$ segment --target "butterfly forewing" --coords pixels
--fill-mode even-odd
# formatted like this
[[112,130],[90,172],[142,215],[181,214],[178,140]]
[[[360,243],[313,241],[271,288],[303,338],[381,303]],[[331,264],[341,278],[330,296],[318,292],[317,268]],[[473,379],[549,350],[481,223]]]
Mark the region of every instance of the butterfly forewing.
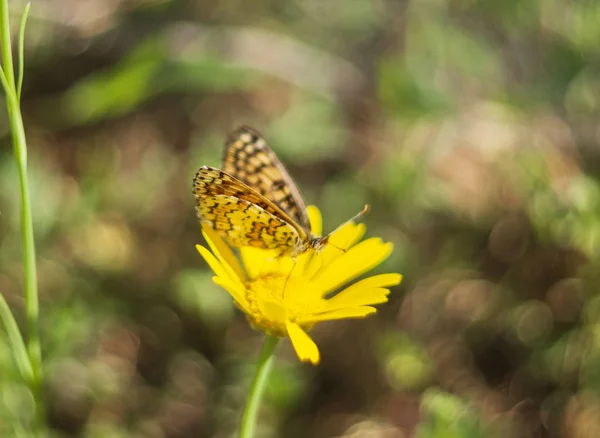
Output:
[[255,130],[246,126],[242,126],[231,133],[227,141],[223,159],[222,167],[225,172],[241,181],[254,189],[285,212],[292,220],[302,228],[305,234],[310,235],[310,226],[303,199],[296,185],[282,164],[260,134]]
[[283,253],[290,251],[308,238],[304,230],[298,227],[290,217],[271,201],[241,181],[221,170],[206,166],[199,169],[194,179],[193,189],[197,202],[197,212],[200,220],[207,223],[235,247],[249,246],[267,249],[275,249]]

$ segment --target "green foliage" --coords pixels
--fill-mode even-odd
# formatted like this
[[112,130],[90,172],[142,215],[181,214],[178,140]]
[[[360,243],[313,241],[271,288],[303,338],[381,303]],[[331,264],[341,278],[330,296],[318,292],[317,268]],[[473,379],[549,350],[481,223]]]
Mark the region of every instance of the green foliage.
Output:
[[[474,408],[470,407],[468,403],[458,397],[433,389],[424,393],[421,403],[421,410],[425,417],[416,434],[416,438],[488,438],[506,436],[500,433],[499,429],[495,430],[484,425],[479,418],[478,414]],[[508,428],[505,424],[504,434],[508,432]]]
[[[83,8],[58,0],[49,8],[34,3],[26,39],[15,40],[14,87],[6,70],[8,106],[22,105],[29,144],[28,168],[40,287],[40,334],[44,365],[29,364],[28,336],[38,317],[31,286],[22,279],[21,193],[9,139],[16,122],[6,112],[0,119],[4,140],[0,158],[0,289],[5,301],[0,351],[0,436],[31,436],[34,404],[41,400],[23,376],[45,371],[44,419],[55,437],[194,437],[232,434],[237,425],[260,341],[225,292],[215,285],[194,247],[203,240],[194,212],[191,180],[199,165],[218,166],[227,132],[243,123],[261,131],[299,184],[307,202],[323,210],[325,230],[331,230],[369,203],[368,234],[393,242],[396,248],[380,272],[403,272],[404,280],[374,318],[319,326],[314,333],[324,358],[317,369],[286,361],[290,348],[283,340],[262,409],[260,431],[266,436],[307,437],[385,435],[428,437],[600,436],[600,198],[598,42],[598,2],[546,0],[433,0],[408,2],[344,1],[243,2],[239,1],[91,2]],[[17,159],[24,165],[24,150],[17,149]]]

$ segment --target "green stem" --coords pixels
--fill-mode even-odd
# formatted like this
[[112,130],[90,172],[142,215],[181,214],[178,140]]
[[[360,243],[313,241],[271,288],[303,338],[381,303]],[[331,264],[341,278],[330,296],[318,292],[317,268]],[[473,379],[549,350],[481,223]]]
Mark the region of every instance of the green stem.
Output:
[[[0,78],[6,95],[6,101],[13,143],[14,153],[18,168],[20,185],[22,244],[23,257],[25,276],[24,280],[27,336],[27,352],[32,370],[32,375],[29,384],[36,400],[37,408],[37,418],[41,419],[43,408],[41,396],[42,368],[41,350],[39,336],[39,310],[36,263],[30,194],[28,185],[27,162],[27,148],[25,132],[20,108],[19,93],[16,88],[10,33],[8,5],[8,0],[0,0],[0,45],[2,53],[2,74]],[[20,40],[24,39],[25,19],[21,21]],[[22,82],[22,71],[19,71],[19,82]],[[22,58],[18,61],[22,66]]]
[[2,0],[0,3],[0,39],[2,50],[2,64],[5,70],[6,76],[11,89],[15,90],[15,85],[13,63],[12,50],[10,34],[9,16],[8,5],[8,0]]
[[42,366],[38,324],[39,318],[39,307],[38,298],[37,275],[34,240],[30,194],[28,184],[26,140],[22,118],[19,110],[13,112],[10,123],[15,147],[15,156],[17,157],[21,190],[21,203],[22,233],[25,275],[25,294],[27,329],[27,348],[34,371],[34,386],[38,388],[42,377]]
[[239,438],[253,438],[255,432],[259,407],[266,385],[267,380],[275,360],[274,352],[279,341],[278,337],[266,336],[260,355],[257,369],[247,400],[245,409],[243,415],[241,424]]
[[[19,161],[19,172],[20,176],[23,230],[23,249],[25,253],[25,286],[27,307],[26,312],[27,317],[29,342],[30,346],[29,350],[39,357],[39,348],[37,326],[39,316],[36,263],[30,194],[28,184],[26,140],[22,118],[20,112],[17,110],[12,118],[11,127],[15,133],[14,138],[17,145],[16,155]],[[38,359],[33,362],[39,362]]]

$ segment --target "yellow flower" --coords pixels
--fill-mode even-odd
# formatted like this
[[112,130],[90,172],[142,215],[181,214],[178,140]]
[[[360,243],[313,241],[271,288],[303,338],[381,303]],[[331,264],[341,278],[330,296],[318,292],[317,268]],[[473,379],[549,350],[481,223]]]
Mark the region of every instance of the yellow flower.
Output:
[[[197,244],[198,250],[215,274],[213,281],[228,291],[254,327],[273,336],[289,336],[300,361],[316,364],[320,361],[319,349],[307,333],[317,322],[348,318],[362,318],[377,312],[373,305],[387,302],[388,287],[399,284],[403,276],[394,273],[377,275],[365,278],[334,294],[343,285],[377,266],[388,257],[392,250],[392,244],[383,242],[378,238],[370,238],[358,243],[366,230],[364,224],[348,223],[335,232],[330,238],[327,245],[317,253],[309,250],[293,259],[288,255],[278,256],[272,251],[246,247],[240,249],[241,263],[221,237],[209,226],[203,225],[203,234],[211,250]],[[322,222],[319,210],[311,205],[308,209],[313,235],[320,235]]]

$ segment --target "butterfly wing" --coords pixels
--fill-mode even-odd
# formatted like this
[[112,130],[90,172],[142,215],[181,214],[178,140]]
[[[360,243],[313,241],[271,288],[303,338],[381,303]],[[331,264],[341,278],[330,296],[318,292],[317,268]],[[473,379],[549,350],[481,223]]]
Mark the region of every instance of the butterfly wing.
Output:
[[265,249],[277,249],[283,253],[290,251],[300,243],[307,240],[306,233],[295,224],[291,218],[276,205],[265,197],[242,182],[221,170],[206,166],[202,166],[194,177],[193,192],[197,200],[197,213],[200,220],[209,224],[234,247],[248,246]]
[[231,133],[226,143],[222,166],[223,170],[254,189],[285,212],[306,234],[310,234],[310,224],[303,199],[296,185],[282,164],[261,135],[255,130],[249,127],[242,126]]

